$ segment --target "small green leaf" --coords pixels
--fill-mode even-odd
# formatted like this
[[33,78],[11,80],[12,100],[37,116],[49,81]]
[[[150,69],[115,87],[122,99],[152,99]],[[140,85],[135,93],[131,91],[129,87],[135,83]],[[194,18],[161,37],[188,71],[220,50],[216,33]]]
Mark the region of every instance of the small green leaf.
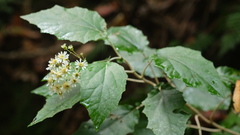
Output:
[[108,39],[109,41],[105,40],[106,45],[107,44],[111,44],[108,42],[110,41],[116,49],[120,51],[126,51],[131,53],[131,52],[143,50],[149,43],[147,39],[140,30],[137,29],[131,26],[122,26],[120,27],[112,27],[107,31],[109,34]]
[[[130,53],[123,51],[119,51],[119,52],[124,59],[128,61],[135,71],[136,71],[141,74],[143,73],[143,71],[148,64],[147,70],[146,68],[144,75],[149,76],[149,77],[154,78],[154,73],[156,76],[157,77],[161,77],[163,76],[162,71],[154,66],[154,62],[151,62],[151,60],[152,59],[148,58],[154,54],[156,54],[156,51],[157,50],[146,47],[143,51],[144,52],[134,52]],[[152,64],[148,65],[150,61],[151,63]]]
[[219,67],[218,66],[217,71],[220,76],[222,80],[226,85],[228,88],[232,89],[232,87],[231,86],[235,84],[237,80],[240,80],[240,71],[237,70],[229,67],[223,66],[224,67]]
[[41,30],[41,32],[46,33],[52,34],[56,36],[60,39],[74,41],[78,41],[84,43],[85,43],[92,40],[96,41],[97,40],[105,38],[107,34],[106,31],[106,23],[104,20],[97,12],[93,11],[89,11],[89,10],[78,7],[70,8],[69,9],[61,7],[57,5],[49,9],[27,15],[22,16],[20,17],[28,21],[33,24],[37,25]]
[[195,107],[204,111],[207,111],[217,109],[215,108],[227,110],[229,108],[231,101],[231,96],[230,98],[231,93],[230,88],[227,93],[227,95],[224,95],[224,97],[220,97],[216,95],[213,95],[205,91],[202,91],[195,88],[190,87],[186,87],[186,85],[182,82],[176,79],[172,79],[173,82],[178,90],[181,91],[183,90],[183,96],[186,102],[194,106]]
[[31,126],[42,121],[47,118],[54,116],[55,114],[64,110],[67,109],[71,108],[72,106],[78,102],[79,102],[80,98],[79,86],[77,86],[70,91],[63,94],[62,97],[58,95],[54,95],[46,99],[46,103],[42,109],[38,112],[36,117],[34,119],[30,124],[29,126]]
[[155,61],[156,66],[163,70],[167,75],[170,79],[174,78],[178,79],[182,81],[186,84],[187,87],[192,87],[201,90],[210,92],[211,94],[223,96],[227,95],[227,89],[221,80],[212,62],[209,61],[202,57],[199,51],[195,51],[187,48],[181,47],[167,47],[169,48],[165,48],[158,50],[157,55],[153,56],[153,60]]
[[88,121],[81,124],[80,128],[73,134],[76,135],[125,135],[134,131],[134,126],[138,123],[139,111],[135,109],[134,111],[133,108],[129,106],[117,106],[119,107],[110,114],[110,115],[103,123],[100,127],[98,131],[95,131],[94,125],[91,120]]
[[183,135],[186,127],[186,123],[190,116],[190,115],[182,113],[174,113],[175,110],[180,109],[185,103],[185,101],[184,101],[181,93],[175,90],[162,90],[161,92],[155,91],[149,93],[147,98],[142,102],[145,106],[143,112],[147,116],[148,120],[148,123],[147,128],[152,129],[155,134],[158,135]]
[[50,92],[52,91],[50,91],[48,86],[45,85],[47,84],[44,85],[39,87],[31,91],[31,93],[32,93],[43,96],[47,98],[52,96],[54,94]]
[[95,62],[93,63],[87,67],[87,70],[82,71],[81,76],[81,83],[80,81],[81,89],[81,104],[83,104],[87,109],[91,118],[94,123],[96,127],[97,130],[106,117],[108,117],[111,111],[117,108],[118,103],[125,88],[127,76],[125,72],[123,67],[115,63],[109,62]]

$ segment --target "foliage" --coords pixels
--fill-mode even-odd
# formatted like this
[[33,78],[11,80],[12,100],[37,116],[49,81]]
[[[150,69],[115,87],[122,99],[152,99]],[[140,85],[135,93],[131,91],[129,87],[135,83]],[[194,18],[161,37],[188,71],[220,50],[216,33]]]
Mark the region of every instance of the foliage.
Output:
[[[195,114],[196,118],[201,117],[206,122],[219,129],[228,133],[239,134],[230,130],[204,117],[196,108],[203,110],[214,110],[221,109],[228,110],[230,106],[231,87],[239,77],[239,71],[226,67],[215,68],[212,63],[201,56],[200,52],[182,47],[170,47],[159,49],[152,49],[148,47],[149,42],[142,32],[132,26],[126,26],[106,28],[106,22],[95,12],[85,9],[77,7],[67,9],[59,6],[55,6],[49,9],[23,16],[22,18],[39,27],[42,32],[52,34],[61,39],[85,43],[89,41],[103,40],[105,44],[111,46],[117,56],[108,59],[87,64],[83,54],[78,55],[71,46],[62,45],[62,48],[80,59],[71,65],[73,69],[77,68],[76,73],[71,73],[79,82],[77,85],[67,84],[64,72],[71,72],[65,58],[67,54],[61,53],[53,59],[49,61],[49,68],[56,68],[56,71],[52,71],[45,77],[48,83],[32,92],[46,97],[46,103],[43,108],[39,111],[36,117],[30,125],[31,126],[65,109],[71,108],[74,104],[79,103],[84,105],[88,111],[91,120],[83,123],[75,134],[95,134],[124,135],[130,133],[139,134],[143,131],[150,134],[163,135],[173,134],[178,135],[184,134],[186,127],[197,127],[200,132],[207,129],[201,127],[196,119],[197,126],[187,124],[190,116]],[[147,94],[146,98],[134,107],[127,105],[119,105],[122,94],[125,90],[127,80],[136,83],[144,83],[150,85],[153,89]],[[145,113],[147,119],[142,126],[142,118]],[[64,89],[65,92],[58,92],[58,88]],[[236,128],[234,123],[228,128]],[[55,85],[63,81],[60,87]],[[193,111],[194,112],[187,111],[186,106]],[[125,63],[125,66],[119,65]],[[55,81],[58,83],[51,83]]]

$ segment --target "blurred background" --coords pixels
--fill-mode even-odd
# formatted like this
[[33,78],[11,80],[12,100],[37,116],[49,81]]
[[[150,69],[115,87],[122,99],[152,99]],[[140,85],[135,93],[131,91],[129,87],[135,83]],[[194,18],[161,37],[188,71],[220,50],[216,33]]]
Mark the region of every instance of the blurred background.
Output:
[[[19,16],[50,8],[55,5],[59,5],[69,8],[76,6],[82,7],[97,11],[106,21],[109,27],[114,26],[131,25],[143,31],[150,42],[150,47],[155,48],[160,48],[179,45],[201,51],[205,58],[212,61],[216,67],[221,66],[228,66],[240,70],[240,45],[240,0],[233,1],[209,0],[67,0],[50,0],[46,1],[40,0],[0,0],[0,87],[1,91],[0,98],[0,105],[1,109],[0,114],[0,135],[67,135],[72,133],[77,129],[81,122],[88,119],[87,112],[81,105],[76,105],[71,109],[62,112],[53,117],[31,127],[26,127],[32,120],[45,103],[45,98],[31,93],[32,90],[43,84],[41,80],[47,73],[46,69],[48,60],[61,50],[60,45],[64,43],[71,44],[76,48],[77,52],[83,52],[86,56],[89,62],[105,59],[112,55],[112,51],[108,46],[104,46],[102,42],[90,42],[86,45],[76,42],[62,41],[58,40],[55,36],[43,33],[35,26],[21,19]],[[133,85],[127,86],[134,87]]]

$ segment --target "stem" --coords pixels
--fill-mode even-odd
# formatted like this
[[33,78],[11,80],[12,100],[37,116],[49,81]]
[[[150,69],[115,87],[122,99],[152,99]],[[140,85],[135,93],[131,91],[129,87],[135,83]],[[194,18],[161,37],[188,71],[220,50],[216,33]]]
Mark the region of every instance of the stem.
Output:
[[141,75],[143,77],[147,68],[151,63],[151,61],[149,62],[148,63],[145,67]]
[[[149,65],[154,76],[155,81],[158,85],[159,83],[159,81],[155,73],[151,64]],[[145,59],[146,58],[147,58],[145,54],[142,52],[142,53]]]
[[227,97],[223,99],[213,111],[210,116],[210,117],[211,122],[214,115],[217,110],[223,103],[227,98],[231,96],[232,95],[228,95]]
[[113,44],[110,42],[108,38],[107,37],[107,41],[111,44],[110,45],[113,49],[115,53],[116,53],[118,57],[122,58],[128,66],[136,78],[137,77],[139,79],[141,79],[146,83],[151,85],[155,87],[157,85],[155,83],[143,77],[136,72],[132,67],[129,62],[122,57],[117,51]]
[[174,83],[173,85],[173,82],[169,79],[165,73],[164,72],[164,76],[168,83],[174,88],[176,87]]
[[[215,129],[204,127],[200,127],[201,130],[209,132],[221,132],[221,130],[219,129]],[[186,126],[190,128],[199,129],[199,127],[195,125],[193,125],[187,124]]]
[[121,57],[114,57],[109,60],[109,61],[118,60],[116,59],[121,59]]
[[198,128],[199,135],[202,135],[201,125],[200,124],[198,116],[199,117],[198,115],[194,115],[196,116],[194,117]]
[[142,80],[130,78],[127,78],[127,81],[135,82],[140,83],[146,83]]
[[224,131],[234,135],[240,135],[240,133],[238,133],[232,130],[226,128],[208,119],[204,116],[195,108],[189,104],[186,104],[187,108],[188,107],[193,111],[204,121],[209,124],[210,124],[219,129],[222,131]]
[[126,73],[134,73],[134,71],[130,70],[125,70]]

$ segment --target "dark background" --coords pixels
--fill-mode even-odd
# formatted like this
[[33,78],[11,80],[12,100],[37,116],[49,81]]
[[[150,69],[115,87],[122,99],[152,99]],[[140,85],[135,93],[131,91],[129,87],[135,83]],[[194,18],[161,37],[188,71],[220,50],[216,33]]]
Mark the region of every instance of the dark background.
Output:
[[[0,135],[54,135],[69,134],[73,133],[82,121],[88,120],[87,111],[80,105],[76,105],[71,109],[60,113],[53,117],[31,127],[26,127],[32,120],[45,103],[45,99],[39,95],[30,94],[32,90],[43,84],[41,81],[42,77],[48,73],[45,70],[48,60],[61,50],[60,45],[65,42],[68,44],[73,44],[78,52],[82,52],[86,55],[89,62],[104,59],[112,55],[112,50],[106,46],[101,42],[90,42],[86,45],[76,42],[62,41],[58,40],[52,35],[41,33],[37,27],[21,19],[20,16],[52,7],[57,4],[68,8],[76,6],[84,7],[98,12],[108,23],[108,27],[113,26],[131,25],[143,31],[150,42],[150,47],[155,48],[160,48],[179,45],[201,51],[204,57],[212,61],[216,67],[221,66],[228,66],[240,70],[240,64],[239,60],[240,56],[240,0],[231,1],[209,0],[67,0],[0,0],[0,87],[1,91],[0,98],[0,122],[1,120],[0,131]],[[128,85],[128,87],[134,87],[134,85]],[[124,94],[127,96],[128,92]]]

